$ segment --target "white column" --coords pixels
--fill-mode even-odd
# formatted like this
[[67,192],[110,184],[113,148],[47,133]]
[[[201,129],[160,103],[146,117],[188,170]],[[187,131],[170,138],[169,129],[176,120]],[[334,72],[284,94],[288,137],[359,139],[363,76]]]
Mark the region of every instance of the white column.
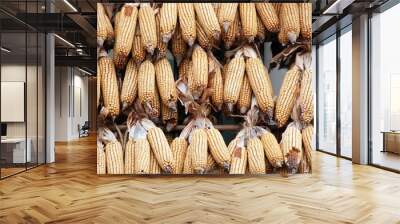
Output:
[[352,91],[353,97],[352,104],[352,159],[354,163],[361,164],[368,164],[368,37],[368,15],[363,15],[353,20],[352,29],[353,33],[352,36],[352,54],[353,67]]

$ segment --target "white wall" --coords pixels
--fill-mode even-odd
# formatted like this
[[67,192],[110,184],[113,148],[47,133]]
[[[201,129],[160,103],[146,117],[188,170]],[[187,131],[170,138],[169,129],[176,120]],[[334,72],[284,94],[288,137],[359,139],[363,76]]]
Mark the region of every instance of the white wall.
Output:
[[76,69],[71,67],[56,67],[56,76],[55,107],[55,123],[56,127],[55,138],[56,141],[67,141],[79,138],[78,125],[83,125],[85,121],[88,121],[88,78],[83,76],[83,73]]

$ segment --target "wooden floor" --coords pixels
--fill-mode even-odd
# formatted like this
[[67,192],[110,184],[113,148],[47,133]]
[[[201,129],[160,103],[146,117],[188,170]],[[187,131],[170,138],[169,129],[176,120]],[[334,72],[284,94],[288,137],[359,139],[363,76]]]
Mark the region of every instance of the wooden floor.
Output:
[[400,175],[372,167],[353,165],[348,161],[317,152],[314,158],[314,173],[310,175],[298,175],[287,178],[283,178],[277,175],[258,177],[186,177],[182,178],[172,177],[159,177],[155,178],[122,176],[116,177],[98,177],[95,173],[96,151],[94,138],[87,138],[81,141],[57,145],[57,163],[40,167],[0,181],[0,223],[173,223],[375,223],[400,223]]

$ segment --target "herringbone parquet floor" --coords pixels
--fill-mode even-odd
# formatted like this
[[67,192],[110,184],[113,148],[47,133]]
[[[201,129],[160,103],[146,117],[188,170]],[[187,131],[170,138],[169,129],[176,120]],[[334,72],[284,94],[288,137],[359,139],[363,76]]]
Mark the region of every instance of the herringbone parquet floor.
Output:
[[400,175],[384,171],[373,167],[353,165],[348,161],[320,153],[315,154],[313,175],[298,175],[286,178],[276,175],[257,177],[130,177],[126,176],[110,177],[98,177],[95,173],[96,151],[94,138],[88,138],[80,141],[57,145],[57,163],[40,167],[22,174],[0,181],[0,223],[138,223],[292,223],[370,223],[377,224],[400,223]]

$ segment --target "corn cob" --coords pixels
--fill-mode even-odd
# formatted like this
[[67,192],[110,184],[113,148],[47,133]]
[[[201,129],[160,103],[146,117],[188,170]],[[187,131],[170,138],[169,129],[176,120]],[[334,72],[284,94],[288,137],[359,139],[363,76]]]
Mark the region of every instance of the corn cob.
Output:
[[312,4],[310,3],[301,3],[297,4],[299,5],[300,33],[303,38],[307,40],[311,40],[312,36],[312,12]]
[[292,122],[292,125],[289,125],[285,131],[282,135],[282,137],[280,145],[283,153],[284,159],[284,161],[290,171],[297,171],[297,169],[302,157],[302,136],[300,131]]
[[105,40],[112,40],[114,37],[114,31],[111,23],[107,15],[106,14],[104,7],[101,3],[97,3],[97,35],[98,43],[101,47],[102,46]]
[[243,34],[244,38],[246,38],[249,42],[253,42],[255,37],[257,34],[257,15],[255,5],[254,3],[240,3],[239,6],[240,16]]
[[150,160],[149,173],[152,174],[161,174],[161,168],[158,163],[154,154],[151,150],[150,153]]
[[192,56],[192,61],[193,65],[192,69],[193,75],[193,89],[192,93],[195,97],[199,97],[207,86],[208,82],[208,57],[206,52],[199,46],[195,46]]
[[282,167],[284,160],[281,148],[277,140],[273,134],[269,132],[266,132],[261,135],[261,141],[263,145],[266,157],[271,165],[276,168]]
[[132,58],[128,63],[125,73],[124,79],[121,92],[121,97],[122,109],[126,108],[133,103],[137,95],[137,84],[138,80],[137,68],[134,63]]
[[192,166],[195,172],[195,173],[202,174],[204,173],[206,168],[207,162],[207,148],[208,150],[207,143],[207,135],[204,129],[198,129],[194,130],[191,136],[191,140],[190,144],[192,148]]
[[97,174],[106,174],[106,157],[103,144],[101,142],[97,142]]
[[259,42],[264,42],[266,35],[266,30],[263,24],[262,23],[262,22],[258,15],[257,18],[257,32],[256,37]]
[[177,23],[178,12],[177,7],[177,3],[163,3],[161,8],[160,11],[160,22],[161,34],[163,42],[168,43],[168,42],[171,38],[175,30]]
[[140,31],[139,26],[136,26],[136,31],[133,42],[132,49],[132,57],[137,64],[141,63],[145,59],[146,55],[146,51],[143,45],[142,46]]
[[183,169],[186,155],[187,153],[187,149],[188,145],[186,140],[183,138],[178,137],[173,140],[171,144],[171,149],[173,153],[174,157],[174,163],[175,161],[174,168],[175,166],[174,173],[175,174],[182,174]]
[[141,38],[143,46],[145,47],[148,53],[153,54],[155,47],[156,49],[157,43],[157,37],[156,26],[155,15],[154,11],[149,4],[150,3],[141,3],[139,11],[139,24],[141,32]]
[[134,145],[134,168],[135,174],[149,174],[150,170],[150,147],[149,143],[147,139],[136,139]]
[[250,83],[253,93],[256,98],[258,106],[260,110],[266,113],[271,118],[273,117],[274,105],[273,95],[273,90],[271,82],[269,75],[262,62],[259,58],[249,58],[246,62],[246,73]]
[[239,98],[240,92],[242,85],[245,73],[245,63],[244,58],[241,54],[240,56],[236,56],[229,62],[225,76],[224,85],[224,103],[226,103],[228,107],[229,111],[232,111],[233,107],[237,102]]
[[185,57],[179,65],[178,69],[179,79],[182,79],[187,78],[187,74],[188,68],[190,61],[190,59],[186,58]]
[[156,127],[154,127],[149,130],[148,129],[148,134],[147,136],[153,152],[159,164],[163,170],[167,173],[172,173],[174,169],[173,164],[174,166],[174,161],[173,154],[166,138],[163,132],[160,128]]
[[183,40],[190,46],[194,45],[193,44],[196,39],[196,21],[194,8],[192,3],[178,3],[179,24],[180,24],[182,35]]
[[156,62],[155,67],[156,76],[157,84],[162,103],[172,109],[176,109],[177,95],[174,78],[173,72],[170,64],[166,58],[164,58]]
[[177,124],[178,116],[177,110],[175,110],[168,108],[169,107],[163,104],[161,106],[161,117],[164,125],[166,125],[166,129],[167,131],[171,131]]
[[218,66],[217,66],[214,71],[214,73],[211,78],[209,82],[209,85],[212,90],[211,100],[214,106],[220,110],[222,108],[223,100],[223,81],[221,72],[221,68]]
[[208,154],[207,157],[207,163],[205,171],[206,169],[206,173],[210,173],[216,166],[217,164],[212,155],[210,154]]
[[138,75],[138,95],[140,103],[151,109],[155,109],[151,106],[154,106],[156,99],[156,85],[155,70],[153,64],[148,60],[146,60],[140,65]]
[[295,3],[287,3],[281,5],[280,18],[280,31],[282,36],[280,39],[285,42],[281,42],[283,45],[287,44],[286,39],[292,43],[294,43],[298,37],[300,33],[299,9],[299,6]]
[[233,151],[231,161],[231,165],[229,174],[245,174],[246,171],[248,154],[246,148],[235,148]]
[[234,23],[235,16],[237,12],[238,4],[239,3],[223,3],[225,4],[221,4],[218,14],[217,13],[220,26],[223,27],[223,31],[226,32],[228,31],[230,26]]
[[266,172],[266,168],[265,157],[263,147],[261,140],[257,137],[253,137],[252,139],[251,137],[247,143],[247,148],[248,158],[249,170],[250,174],[265,174]]
[[271,32],[275,33],[279,31],[279,15],[276,11],[274,7],[274,3],[256,3],[256,7],[259,17],[263,24],[269,32]]
[[101,81],[101,87],[103,99],[105,110],[105,115],[112,115],[110,116],[115,117],[119,114],[120,110],[119,98],[118,85],[114,64],[111,58],[107,57],[102,57],[98,59],[98,62],[102,80]]
[[281,7],[282,3],[271,3],[273,7],[275,10],[277,16],[279,17],[280,15]]
[[228,145],[228,150],[231,157],[232,158],[233,153],[236,148],[236,146],[238,142],[238,141],[236,138],[232,140]]
[[158,118],[160,117],[162,106],[161,108],[162,104],[160,101],[159,91],[158,88],[155,88],[155,96],[154,101],[150,103],[151,108],[147,108],[146,113],[150,115],[150,116],[153,120],[153,121],[157,122],[159,121]]
[[162,41],[162,38],[160,29],[160,13],[157,13],[156,16],[156,22],[157,40],[157,54],[158,58],[161,58],[166,57],[167,52],[168,44]]
[[251,105],[252,96],[252,92],[251,87],[247,76],[245,73],[239,97],[237,104],[237,106],[241,114],[245,114],[247,112]]
[[240,32],[240,20],[239,11],[237,11],[233,22],[232,25],[230,25],[228,30],[225,32],[223,32],[223,34],[222,38],[226,49],[230,49],[235,42]]
[[107,135],[108,141],[105,146],[106,166],[108,175],[109,174],[123,174],[124,172],[124,163],[122,147],[119,141],[117,141],[117,140],[112,132],[108,130],[109,131],[105,131],[105,135]]
[[302,122],[307,124],[311,122],[314,116],[314,105],[313,100],[312,79],[312,73],[310,69],[305,69],[302,74],[302,78],[300,86],[300,93],[299,100],[301,112],[300,113],[300,119]]
[[309,167],[310,172],[312,168],[312,154],[313,148],[312,144],[313,136],[313,126],[311,125],[307,125],[302,131],[302,140],[303,144],[304,156]]
[[194,3],[194,7],[198,21],[209,39],[213,39],[217,40],[220,38],[221,30],[218,21],[218,19],[211,3]]
[[186,154],[184,162],[182,174],[192,174],[194,173],[192,163],[192,156],[193,152],[192,147],[194,146],[190,145],[187,148]]
[[122,8],[119,17],[118,27],[115,28],[120,31],[116,35],[114,48],[113,52],[114,58],[114,63],[118,69],[123,69],[126,64],[128,60],[128,56],[131,51],[134,37],[136,28],[137,17],[138,11],[136,5],[132,3],[126,3]]
[[213,45],[213,44],[212,40],[209,39],[201,26],[197,21],[196,25],[197,33],[197,40],[199,45],[203,48],[208,50],[212,49]]
[[101,97],[102,93],[101,95],[101,81],[102,79],[100,70],[99,65],[99,63],[97,63],[97,74],[96,78],[97,88],[96,94],[97,98],[97,107],[99,106]]
[[208,146],[212,156],[217,163],[222,167],[227,170],[229,170],[230,160],[230,155],[227,147],[221,134],[217,129],[213,128],[210,128],[206,130],[208,143]]
[[133,139],[129,138],[129,139],[126,144],[125,148],[124,163],[124,168],[125,174],[134,174],[135,172],[135,151],[134,146],[135,148],[135,143]]
[[286,124],[292,112],[297,99],[299,93],[300,85],[301,71],[297,66],[293,66],[292,68],[288,70],[284,78],[276,104],[275,112],[275,116],[277,123],[278,127],[281,127]]
[[174,56],[178,66],[185,55],[187,47],[185,42],[182,37],[180,28],[178,26],[172,38],[172,43],[171,48],[173,56]]

